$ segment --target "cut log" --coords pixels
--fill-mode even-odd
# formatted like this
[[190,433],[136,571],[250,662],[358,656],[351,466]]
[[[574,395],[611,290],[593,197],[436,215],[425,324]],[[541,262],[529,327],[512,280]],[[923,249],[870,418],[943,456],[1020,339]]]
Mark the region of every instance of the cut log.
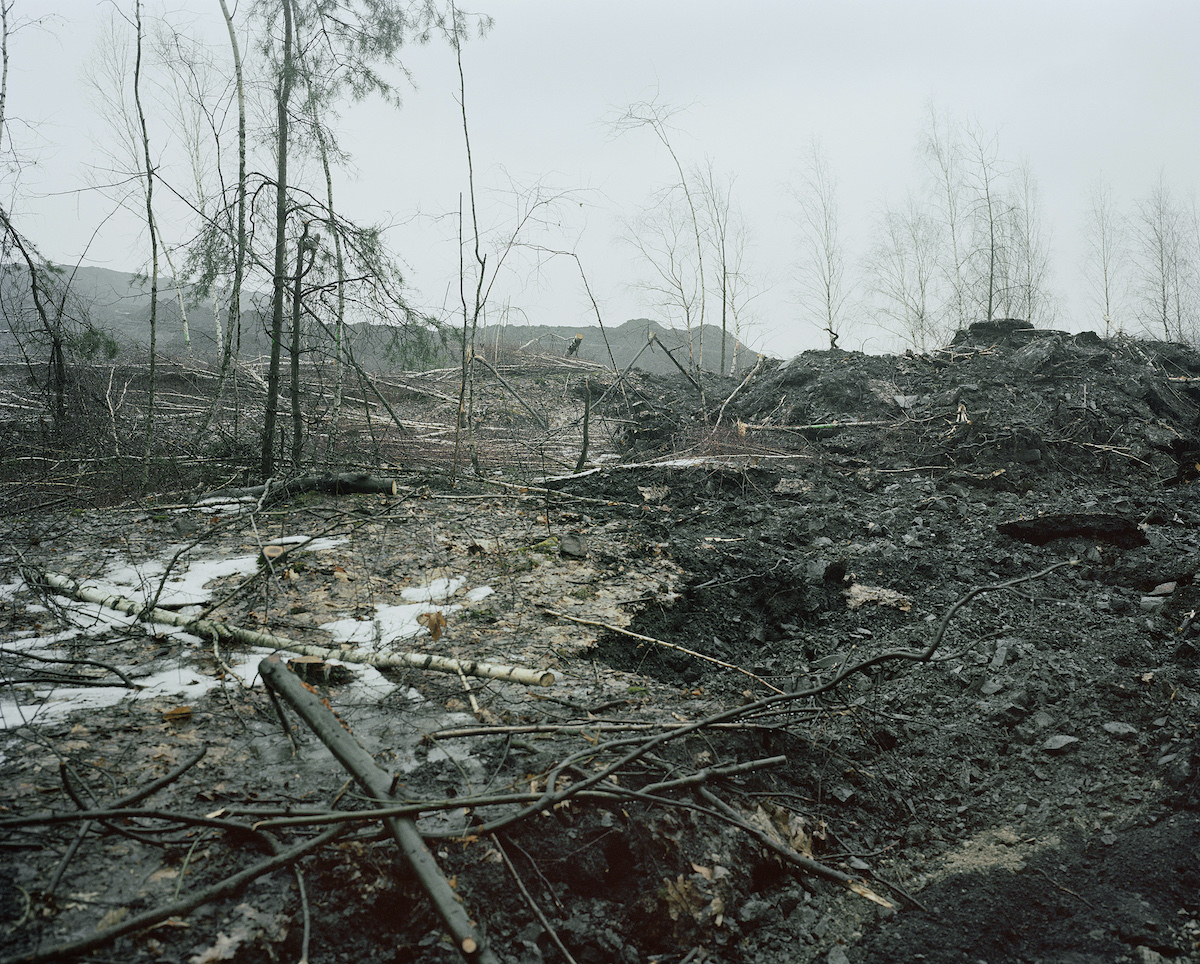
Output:
[[[373,800],[386,804],[396,802],[391,794],[392,777],[376,765],[372,757],[315,694],[309,691],[276,655],[260,662],[259,672],[269,687],[295,710]],[[413,820],[388,816],[383,822],[402,851],[464,958],[474,964],[499,964],[498,958],[484,945],[460,899],[442,873]]]
[[397,486],[394,479],[376,477],[364,472],[345,473],[307,476],[283,482],[271,482],[257,486],[216,490],[203,496],[204,500],[222,498],[245,498],[264,499],[265,505],[310,492],[320,492],[335,495],[354,493],[397,495]]

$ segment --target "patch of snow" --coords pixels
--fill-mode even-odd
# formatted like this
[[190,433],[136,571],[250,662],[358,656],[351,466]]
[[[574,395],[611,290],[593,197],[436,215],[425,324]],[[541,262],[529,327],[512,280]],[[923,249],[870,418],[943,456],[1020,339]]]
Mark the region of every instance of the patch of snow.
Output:
[[457,577],[453,578],[436,578],[425,587],[410,587],[401,591],[401,598],[409,602],[435,603],[443,601],[451,596],[461,588],[466,582],[465,577]]
[[[208,601],[212,595],[205,587],[211,580],[227,576],[248,576],[256,571],[256,558],[248,555],[225,559],[179,559],[169,575],[158,598],[159,605],[168,606],[195,605]],[[155,595],[167,566],[159,560],[150,560],[138,566],[119,566],[108,569],[98,580],[88,580],[88,585],[104,592],[126,596],[143,605]]]
[[[427,629],[417,622],[417,617],[429,611],[429,602],[412,604],[394,605],[377,604],[375,618],[368,619],[345,618],[322,624],[321,628],[331,634],[335,641],[358,645],[388,643],[401,639],[407,639],[428,633]],[[443,608],[443,613],[449,613],[462,608],[458,605]]]
[[496,592],[492,587],[484,585],[473,589],[467,592],[464,597],[468,603],[473,603],[478,602]]
[[316,552],[330,549],[347,542],[349,537],[321,537],[317,538],[301,535],[279,537],[268,541],[263,545],[277,545],[281,546],[294,545],[303,545],[306,551]]

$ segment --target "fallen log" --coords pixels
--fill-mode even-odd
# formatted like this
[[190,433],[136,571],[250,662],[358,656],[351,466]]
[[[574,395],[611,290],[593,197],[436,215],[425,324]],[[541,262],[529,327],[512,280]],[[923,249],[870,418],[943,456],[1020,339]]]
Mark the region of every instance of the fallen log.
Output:
[[419,653],[375,654],[289,642],[288,646],[280,647],[304,655],[374,666],[378,668],[407,666],[418,669],[502,680],[532,686],[550,686],[556,681],[553,672],[534,670],[470,660],[462,660]]
[[376,477],[364,472],[349,472],[337,474],[312,475],[282,482],[269,482],[257,486],[216,490],[205,495],[201,499],[228,498],[265,498],[263,503],[270,503],[308,492],[319,492],[336,495],[351,493],[397,495],[397,486],[394,479]]
[[[295,710],[372,799],[384,803],[394,802],[391,792],[392,777],[377,766],[371,756],[314,693],[310,692],[276,655],[260,662],[259,673],[270,688]],[[459,898],[442,873],[413,821],[398,817],[385,817],[383,822],[407,859],[463,957],[473,964],[499,964],[498,958],[484,946]]]
[[417,669],[497,679],[534,686],[551,686],[555,680],[554,673],[470,660],[462,660],[420,653],[375,654],[309,645],[284,637],[211,620],[190,618],[165,609],[147,607],[125,597],[83,585],[74,579],[53,572],[22,567],[22,575],[30,585],[40,585],[68,595],[78,600],[97,604],[132,616],[141,621],[175,626],[209,639],[215,636],[252,645],[380,668],[408,666]]

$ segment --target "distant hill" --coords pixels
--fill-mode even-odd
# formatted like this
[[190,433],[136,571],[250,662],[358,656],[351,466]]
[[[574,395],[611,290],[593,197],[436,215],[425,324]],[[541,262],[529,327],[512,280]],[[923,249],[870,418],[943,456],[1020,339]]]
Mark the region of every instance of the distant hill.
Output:
[[[650,319],[640,318],[627,321],[618,326],[592,327],[543,326],[533,325],[487,327],[477,336],[484,345],[517,348],[553,355],[565,355],[579,334],[583,336],[574,357],[608,366],[615,360],[618,370],[627,367],[638,354],[637,368],[654,373],[669,373],[677,370],[662,348],[671,349],[674,357],[686,367],[690,356],[703,354],[703,369],[716,372],[721,364],[721,332],[719,327],[707,325],[692,332],[690,353],[687,333],[667,328]],[[729,334],[726,339],[726,369],[733,365],[735,357],[739,368],[752,366],[758,355]],[[659,344],[643,352],[652,333]]]
[[[671,349],[675,358],[687,367],[689,356],[687,333],[670,329],[643,317],[614,327],[494,326],[482,328],[476,335],[479,346],[564,356],[578,334],[583,336],[574,355],[582,360],[625,368],[637,357],[637,368],[654,373],[668,373],[676,370],[661,346]],[[59,292],[69,283],[65,312],[70,327],[79,330],[85,318],[87,327],[111,340],[121,353],[145,350],[149,340],[149,281],[140,275],[97,267],[63,267],[55,282]],[[193,299],[186,286],[181,291],[170,278],[159,278],[156,345],[161,356],[215,358],[216,328],[211,298]],[[368,368],[414,368],[453,364],[457,357],[453,332],[444,347],[429,338],[419,345],[399,337],[400,331],[386,326],[349,325],[350,343],[358,360]],[[9,355],[19,347],[12,327],[30,326],[29,316],[21,321],[21,305],[32,310],[27,271],[19,264],[0,265],[0,354]],[[244,296],[240,356],[250,358],[269,353],[266,317],[269,311],[269,293],[249,292]],[[708,324],[692,333],[692,353],[703,351],[704,369],[716,372],[721,362],[721,331]],[[726,339],[726,367],[753,365],[757,355],[730,335]],[[189,339],[185,339],[179,296],[187,316]],[[643,351],[652,333],[659,344]]]

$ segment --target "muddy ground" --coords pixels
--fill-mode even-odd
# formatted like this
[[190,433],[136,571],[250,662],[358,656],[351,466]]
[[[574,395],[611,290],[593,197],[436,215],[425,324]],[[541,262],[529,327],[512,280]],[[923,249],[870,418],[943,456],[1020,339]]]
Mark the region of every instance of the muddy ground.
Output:
[[[409,432],[384,439],[371,472],[397,480],[394,495],[306,495],[227,514],[180,493],[90,508],[78,503],[7,513],[0,626],[5,731],[0,746],[0,961],[60,959],[91,937],[88,961],[427,962],[460,960],[395,844],[367,820],[296,864],[303,876],[279,869],[198,906],[101,943],[100,937],[319,833],[317,818],[370,805],[319,739],[288,709],[286,733],[253,667],[271,650],[180,635],[164,627],[81,626],[77,603],[32,584],[38,569],[98,580],[120,565],[158,579],[151,560],[186,566],[254,554],[272,538],[307,537],[270,570],[214,576],[208,606],[215,619],[326,647],[333,619],[373,625],[410,590],[428,587],[426,627],[401,640],[372,631],[343,646],[347,669],[309,680],[390,778],[399,802],[424,802],[417,825],[494,955],[503,962],[1109,962],[1200,961],[1200,532],[1194,479],[1200,472],[1200,355],[1186,347],[978,327],[943,352],[896,357],[824,352],[762,366],[746,385],[637,376],[607,394],[614,376],[502,372],[552,423],[540,436],[500,385],[481,385],[480,475],[418,462],[435,444]],[[553,673],[546,687],[349,662],[405,649]],[[33,661],[29,641],[59,634],[55,655],[117,666],[136,683],[170,666],[178,684],[133,697],[105,667]],[[169,774],[174,779],[135,806],[158,813],[77,820]],[[594,398],[589,467],[575,474],[583,390]],[[422,393],[396,399],[419,425],[432,425],[440,403]],[[81,679],[120,698],[87,702]]]

